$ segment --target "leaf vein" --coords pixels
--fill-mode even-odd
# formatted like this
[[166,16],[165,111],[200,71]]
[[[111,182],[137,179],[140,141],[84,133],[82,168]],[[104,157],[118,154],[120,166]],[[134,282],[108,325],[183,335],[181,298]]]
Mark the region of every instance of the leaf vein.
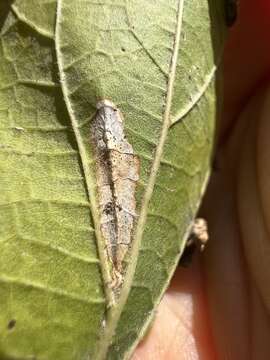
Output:
[[188,115],[188,114],[197,104],[203,96],[204,95],[215,76],[216,71],[217,67],[215,66],[214,66],[209,74],[205,77],[205,81],[196,94],[193,96],[191,101],[178,113],[177,113],[171,121],[171,125],[172,125],[179,121]]
[[88,258],[74,253],[74,254],[67,250],[61,247],[57,246],[55,246],[51,243],[44,242],[39,240],[35,239],[28,238],[24,236],[18,236],[23,240],[24,240],[33,244],[39,245],[42,247],[47,248],[56,252],[58,252],[71,258],[78,261],[83,262],[87,264],[98,264],[100,263],[99,259],[95,258]]
[[[99,215],[95,190],[96,186],[95,181],[91,173],[87,156],[87,151],[84,145],[76,117],[69,98],[69,94],[64,69],[64,62],[62,56],[60,42],[60,33],[62,14],[61,15],[62,7],[62,0],[58,0],[57,5],[56,28],[55,42],[57,59],[59,70],[60,79],[64,100],[70,117],[71,123],[73,129],[81,159],[81,163],[85,178],[86,189],[88,194],[95,231],[96,239],[96,243],[101,262],[101,271],[103,276],[104,284],[110,283],[110,274],[106,259],[106,255],[104,251],[103,240],[99,220]],[[114,300],[112,289],[109,286],[104,286],[108,302],[113,304]]]
[[51,287],[47,287],[43,284],[37,283],[20,278],[20,279],[10,276],[2,274],[0,276],[0,282],[5,283],[12,284],[23,287],[30,288],[41,291],[42,292],[49,293],[58,296],[81,302],[88,304],[100,304],[104,303],[104,299],[100,298],[84,298],[75,294],[69,293],[59,289]]
[[32,22],[27,19],[24,15],[20,13],[15,4],[12,5],[12,10],[19,20],[27,25],[32,29],[38,33],[39,35],[43,36],[52,40],[54,40],[54,38],[53,34],[37,26]]

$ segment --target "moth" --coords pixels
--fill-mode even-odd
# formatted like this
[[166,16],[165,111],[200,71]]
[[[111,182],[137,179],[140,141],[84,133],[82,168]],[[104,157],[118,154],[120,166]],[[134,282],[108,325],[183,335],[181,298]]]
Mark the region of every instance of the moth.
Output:
[[123,263],[132,241],[133,230],[136,220],[136,204],[135,195],[136,185],[139,179],[139,161],[125,135],[124,130],[123,117],[119,110],[110,100],[103,100],[97,103],[97,112],[93,120],[91,128],[92,139],[95,147],[96,162],[97,184],[99,203],[101,231],[103,237],[105,241],[107,256],[112,268],[112,287],[118,287],[121,285],[123,276]]
[[198,248],[202,252],[204,249],[209,239],[208,228],[206,220],[202,218],[196,218],[193,223],[192,226],[185,248],[180,260],[179,264],[184,267],[187,267],[191,262],[193,255]]
[[237,18],[238,8],[238,0],[225,0],[225,20],[228,27],[231,27],[235,22]]

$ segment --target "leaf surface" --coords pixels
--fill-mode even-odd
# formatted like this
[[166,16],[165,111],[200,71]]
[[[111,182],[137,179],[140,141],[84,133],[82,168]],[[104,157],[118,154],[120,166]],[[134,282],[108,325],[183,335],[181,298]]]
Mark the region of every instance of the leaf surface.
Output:
[[[7,4],[2,16],[0,59],[0,114],[1,118],[0,147],[1,175],[0,240],[0,325],[5,336],[0,336],[0,354],[15,358],[60,359],[124,359],[128,357],[149,326],[161,297],[169,282],[183,249],[209,175],[216,113],[216,84],[215,75],[221,53],[224,34],[222,1],[192,0],[75,1],[67,0],[50,1],[42,0],[36,1],[16,0],[11,6]],[[111,267],[107,260],[101,230],[95,161],[95,153],[90,130],[98,102],[103,99],[111,100],[122,113],[125,133],[140,162],[140,173],[136,190],[137,214],[131,248],[125,259],[126,266],[120,294],[115,298],[109,282]]]
[[[1,107],[0,152],[1,165],[0,178],[1,187],[0,246],[0,324],[1,328],[0,345],[0,353],[4,358],[8,356],[13,359],[28,359],[34,355],[39,359],[82,359],[93,351],[104,315],[105,303],[102,281],[99,268],[100,263],[97,253],[89,203],[84,184],[84,177],[80,164],[78,151],[56,74],[54,42],[34,31],[25,23],[19,20],[12,11],[8,11],[1,32],[0,63],[0,77],[1,81],[0,100]],[[14,328],[9,327],[15,321]]]

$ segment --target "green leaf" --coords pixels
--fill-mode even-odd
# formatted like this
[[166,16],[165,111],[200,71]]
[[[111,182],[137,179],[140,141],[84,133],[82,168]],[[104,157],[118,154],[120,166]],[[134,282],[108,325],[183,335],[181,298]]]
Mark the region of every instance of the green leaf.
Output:
[[[1,5],[0,88],[0,291],[0,358],[28,359],[34,356],[37,360],[127,359],[146,331],[177,264],[201,199],[210,171],[217,103],[216,98],[216,70],[221,54],[224,35],[223,1],[191,0],[114,0],[77,1],[67,0],[19,0]],[[114,266],[107,254],[100,212],[100,187],[97,172],[97,156],[91,129],[97,110],[97,103],[104,98],[113,102],[122,113],[124,132],[140,163],[139,181],[136,186],[136,219],[132,234],[132,242],[123,262],[122,283],[116,291],[111,282]]]
[[16,0],[13,5],[12,8],[18,19],[27,24],[27,25],[38,33],[45,36],[45,37],[54,38],[54,37],[56,10],[57,0]]
[[[98,337],[106,306],[104,297],[103,284],[100,274],[100,261],[97,254],[89,201],[84,184],[84,175],[80,165],[79,153],[56,74],[57,70],[55,60],[54,41],[46,38],[33,30],[9,10],[4,20],[1,35],[0,60],[0,114],[1,118],[0,143],[0,159],[1,163],[0,180],[1,187],[0,246],[0,354],[16,359],[28,359],[33,356],[39,359],[83,359],[92,354]],[[10,324],[16,320],[15,326],[10,330]]]

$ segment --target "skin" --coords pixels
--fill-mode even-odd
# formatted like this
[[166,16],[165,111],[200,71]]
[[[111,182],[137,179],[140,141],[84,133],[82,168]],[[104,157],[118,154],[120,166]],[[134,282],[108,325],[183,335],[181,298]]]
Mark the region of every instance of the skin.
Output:
[[155,321],[145,340],[139,345],[131,360],[231,359],[242,360],[270,360],[270,183],[270,44],[269,40],[270,22],[270,2],[266,0],[242,0],[236,25],[230,31],[224,57],[224,108],[218,124],[218,138],[216,152],[216,168],[212,175],[207,192],[202,205],[201,215],[208,220],[210,241],[203,255],[197,255],[188,269],[178,268],[170,286],[159,307]]

